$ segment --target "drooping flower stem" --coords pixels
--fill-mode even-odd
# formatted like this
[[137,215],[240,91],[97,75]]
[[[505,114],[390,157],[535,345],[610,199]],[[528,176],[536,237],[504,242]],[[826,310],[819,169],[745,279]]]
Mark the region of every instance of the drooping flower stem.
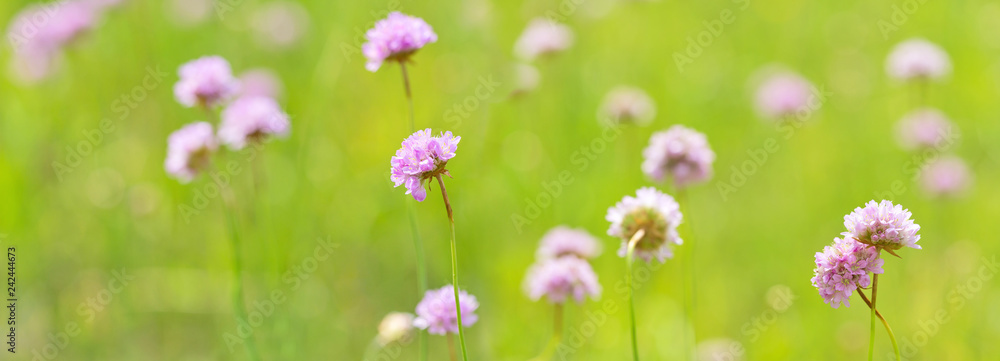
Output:
[[876,321],[876,302],[877,296],[878,274],[874,272],[873,276],[871,305],[870,306],[871,310],[870,333],[869,361],[874,361],[874,348]]
[[[416,211],[414,205],[408,201],[408,207],[407,211],[416,254],[417,279],[419,291],[421,298],[428,288],[427,281],[427,276],[423,245],[416,219]],[[406,97],[408,104],[409,128],[409,134],[415,132],[414,110],[408,75],[406,69],[405,61],[400,61]],[[424,361],[428,360],[428,342],[426,333],[420,332],[418,336],[419,349],[419,360]]]
[[[241,238],[237,221],[232,191],[226,186],[222,186],[222,192],[226,211],[226,215],[230,231],[230,237],[233,253],[233,264],[232,262],[234,281],[233,296],[233,307],[237,317],[249,323],[245,304],[243,290],[242,257],[240,248]],[[251,360],[256,361],[261,361],[255,342],[255,337],[251,334],[246,340],[245,345]]]
[[632,236],[627,245],[626,262],[627,269],[626,278],[626,284],[628,291],[630,318],[631,336],[633,355],[633,360],[637,361],[639,360],[637,340],[636,324],[634,298],[632,268],[634,257],[634,252],[637,242],[642,239],[645,234],[645,229],[640,229]]
[[462,314],[459,296],[458,269],[457,252],[453,211],[451,206],[441,174],[437,174],[436,176],[441,192],[449,220],[451,229],[451,256],[453,287],[456,306],[456,311],[459,340],[461,346],[463,361],[468,361],[462,321]]
[[893,332],[889,324],[883,316],[873,307],[871,303],[863,292],[862,292],[860,288],[856,290],[860,296],[869,307],[875,310],[876,315],[882,322],[890,338],[891,343],[892,343],[897,361],[901,361],[901,356],[899,347]]

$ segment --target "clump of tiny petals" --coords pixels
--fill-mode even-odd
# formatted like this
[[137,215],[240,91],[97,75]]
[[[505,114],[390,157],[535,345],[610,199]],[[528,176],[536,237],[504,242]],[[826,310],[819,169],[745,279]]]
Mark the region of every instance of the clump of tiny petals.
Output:
[[911,213],[900,205],[895,205],[887,199],[877,203],[873,200],[865,204],[864,208],[859,207],[844,217],[844,224],[847,230],[846,237],[854,237],[860,242],[892,251],[905,247],[921,249],[917,243],[921,237],[917,234],[920,228],[911,218]]
[[969,168],[965,162],[960,158],[955,156],[945,156],[929,163],[921,172],[921,184],[923,188],[929,195],[937,197],[952,197],[961,195],[967,190],[971,183],[971,177]]
[[77,0],[68,0],[51,4],[35,4],[27,6],[12,19],[7,32],[7,37],[14,50],[10,65],[15,79],[30,84],[40,81],[51,75],[55,64],[63,49],[96,25],[101,10],[85,1]]
[[558,258],[542,260],[530,268],[527,275],[525,286],[529,297],[535,302],[545,296],[551,303],[560,304],[571,298],[581,304],[587,296],[596,299],[600,296],[601,288],[597,276],[588,262],[577,257],[569,256]]
[[362,46],[362,51],[368,60],[366,64],[366,69],[373,72],[377,71],[385,60],[395,60],[404,61],[413,53],[426,45],[437,41],[437,36],[432,29],[423,19],[406,15],[399,12],[391,12],[387,18],[375,23],[374,27],[366,33],[367,42]]
[[537,258],[540,260],[557,258],[567,256],[571,256],[583,259],[593,259],[601,253],[601,246],[597,239],[584,229],[575,229],[565,226],[559,226],[552,229],[545,234],[537,251]]
[[284,137],[289,133],[290,129],[289,117],[281,109],[278,103],[273,98],[257,96],[248,96],[239,98],[222,111],[220,128],[218,134],[221,141],[229,147],[236,150],[241,149],[249,142],[260,141],[270,136]]
[[574,36],[572,30],[567,26],[551,20],[543,18],[536,18],[531,21],[516,42],[514,50],[517,56],[523,60],[527,61],[531,61],[541,56],[556,53],[567,49],[573,44]]
[[448,174],[445,168],[448,161],[456,155],[457,146],[461,139],[461,136],[453,136],[449,130],[436,137],[431,135],[431,128],[417,131],[402,142],[402,146],[391,159],[391,173],[390,178],[395,184],[395,188],[404,184],[407,190],[406,194],[411,194],[418,201],[423,201],[426,197],[425,181],[440,174]]
[[849,298],[858,288],[867,288],[871,283],[870,273],[879,274],[884,273],[882,267],[884,260],[878,257],[878,251],[875,247],[863,244],[853,239],[850,234],[845,234],[845,238],[835,238],[833,245],[825,247],[823,251],[815,253],[815,263],[814,276],[811,280],[813,286],[817,288],[826,303],[837,309],[842,304],[850,307]]
[[622,239],[622,243],[618,253],[623,258],[626,254],[628,243],[632,236],[640,230],[644,230],[645,234],[638,240],[634,251],[636,256],[647,261],[655,258],[662,262],[673,256],[671,245],[678,245],[683,244],[677,229],[683,218],[678,204],[672,197],[652,187],[647,187],[637,190],[636,197],[626,196],[614,206],[609,208],[606,217],[611,224],[608,230],[608,235]]
[[913,111],[905,115],[900,121],[898,126],[898,130],[900,142],[903,147],[910,150],[925,148],[933,148],[938,146],[940,142],[948,138],[949,133],[953,130],[953,125],[945,115],[938,110],[931,108],[922,108]]
[[[448,285],[439,289],[427,291],[422,301],[417,305],[416,310],[417,317],[414,322],[415,326],[421,329],[427,329],[430,334],[444,335],[448,333],[459,333],[453,285]],[[469,328],[479,320],[475,312],[480,306],[475,296],[469,295],[466,291],[460,290],[459,297],[459,302],[461,306],[462,325]]]
[[196,175],[207,167],[210,161],[210,156],[219,148],[213,132],[212,126],[206,122],[196,122],[185,126],[171,134],[168,139],[167,156],[165,162],[165,170],[171,175],[183,183],[190,182]]
[[630,86],[618,86],[610,91],[605,97],[600,108],[598,115],[600,119],[616,124],[627,124],[646,125],[653,121],[656,114],[656,107],[652,98],[645,92],[641,89]]
[[402,342],[410,338],[413,334],[415,317],[413,314],[401,312],[391,312],[385,316],[378,326],[378,333],[376,338],[380,345],[385,346],[393,342]]
[[794,119],[800,111],[809,110],[809,103],[813,98],[814,85],[798,74],[790,71],[779,71],[766,76],[757,88],[755,96],[755,103],[757,111],[762,117],[778,121]]
[[218,56],[207,56],[189,62],[182,65],[179,70],[180,79],[174,86],[175,96],[179,103],[187,107],[199,106],[208,107],[213,107],[221,104],[237,94],[240,88],[238,80],[233,76],[229,63],[223,58]]
[[680,125],[675,125],[668,130],[655,133],[651,136],[649,146],[643,150],[644,161],[641,166],[642,170],[647,176],[656,181],[662,181],[669,176],[677,187],[681,187],[706,181],[712,176],[712,165],[715,159],[715,154],[711,149],[704,134]]
[[897,45],[888,56],[886,64],[886,69],[889,75],[900,80],[925,79],[939,79],[948,75],[951,70],[951,64],[949,56],[941,47],[922,38],[912,38]]

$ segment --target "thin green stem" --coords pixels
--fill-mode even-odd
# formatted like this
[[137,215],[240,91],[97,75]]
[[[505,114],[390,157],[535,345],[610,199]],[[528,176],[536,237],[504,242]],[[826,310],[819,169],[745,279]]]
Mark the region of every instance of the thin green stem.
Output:
[[[408,206],[408,216],[416,254],[417,280],[419,293],[418,297],[422,297],[428,288],[426,265],[423,245],[416,219],[416,211],[412,202],[407,202]],[[404,61],[400,61],[406,97],[408,102],[409,131],[410,135],[416,131],[414,117],[415,117],[412,98],[408,76]],[[428,351],[429,347],[426,333],[422,332],[418,334],[419,354],[419,361],[425,361],[428,359]]]
[[695,332],[695,284],[694,280],[695,276],[695,247],[692,217],[689,210],[687,199],[687,193],[684,188],[678,187],[677,194],[678,201],[681,208],[683,217],[687,219],[686,226],[687,231],[685,237],[687,243],[683,248],[686,255],[682,261],[683,291],[684,295],[683,299],[685,316],[687,323],[684,328],[684,343],[685,355],[688,360],[695,360],[694,345],[696,339]]
[[630,318],[630,325],[633,356],[633,361],[639,361],[639,357],[637,341],[636,321],[635,312],[632,269],[635,248],[638,241],[644,237],[645,230],[641,229],[632,236],[627,246],[626,261],[627,268],[626,279],[626,284],[628,291]]
[[541,354],[529,361],[543,361],[550,360],[561,341],[563,328],[563,304],[559,303],[554,305],[553,320],[553,335],[548,344]]
[[877,317],[876,312],[877,286],[878,282],[878,274],[873,274],[872,295],[870,308],[871,308],[870,334],[869,357],[869,361],[874,361],[874,349],[875,335],[876,321],[875,321]]
[[876,315],[882,322],[889,336],[894,349],[895,355],[897,361],[901,361],[901,355],[899,347],[893,332],[889,324],[883,316],[872,305],[861,289],[857,289],[857,291],[866,304],[875,311]]
[[[222,189],[228,223],[230,230],[230,237],[233,253],[233,272],[234,278],[233,301],[233,307],[238,319],[248,322],[248,318],[244,300],[243,289],[242,259],[240,247],[241,238],[235,213],[235,209],[232,192],[224,185]],[[254,336],[251,334],[246,340],[245,345],[251,360],[256,361],[260,361],[261,359],[258,352]]]
[[442,177],[439,173],[436,177],[438,181],[450,223],[451,231],[451,256],[453,289],[456,306],[456,310],[459,339],[462,351],[463,361],[468,361],[466,346],[463,328],[460,302],[459,297],[458,270],[457,252],[455,232],[455,226],[453,212]]

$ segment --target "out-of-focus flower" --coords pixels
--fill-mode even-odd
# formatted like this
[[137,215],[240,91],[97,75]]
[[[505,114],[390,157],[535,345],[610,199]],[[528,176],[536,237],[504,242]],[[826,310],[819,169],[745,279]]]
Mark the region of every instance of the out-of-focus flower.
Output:
[[385,346],[393,342],[403,341],[412,337],[414,330],[414,323],[415,317],[413,314],[401,312],[391,312],[383,318],[378,327],[378,334],[376,338],[380,345]]
[[239,89],[239,81],[234,78],[229,64],[224,58],[217,56],[206,56],[189,62],[182,65],[179,70],[180,79],[175,85],[174,90],[175,96],[179,103],[188,107],[198,106],[213,107],[222,103],[238,93]]
[[373,72],[377,71],[385,60],[404,62],[415,52],[427,44],[437,42],[437,36],[432,29],[423,19],[406,15],[399,12],[391,12],[387,18],[375,23],[374,27],[366,33],[367,42],[362,47],[362,52],[368,59],[366,69]]
[[661,262],[673,256],[671,245],[678,245],[683,244],[677,229],[683,218],[678,205],[674,198],[652,187],[647,187],[637,190],[636,197],[626,196],[614,206],[609,208],[606,217],[611,224],[608,231],[608,235],[619,238],[623,240],[618,255],[625,258],[629,241],[640,229],[645,232],[642,238],[638,240],[635,246],[635,255],[647,261],[655,257]]
[[947,139],[949,134],[953,129],[953,125],[945,115],[938,110],[931,108],[922,108],[913,111],[905,115],[899,122],[898,129],[900,143],[904,148],[909,150],[925,148],[933,148],[938,146],[941,141]]
[[[443,335],[447,333],[459,333],[453,285],[447,285],[439,289],[426,291],[424,299],[416,306],[417,319],[413,322],[415,326],[421,329],[427,329],[430,334]],[[469,328],[478,321],[478,317],[475,313],[479,306],[477,298],[460,289],[459,296],[459,302],[461,306],[462,325]]]
[[523,94],[534,90],[539,84],[541,76],[537,68],[531,65],[525,64],[517,64],[515,67],[516,86],[514,92],[516,94]]
[[536,301],[545,296],[551,303],[560,304],[565,302],[570,296],[578,303],[582,303],[588,295],[594,299],[600,296],[601,288],[596,275],[588,262],[582,259],[570,256],[558,258],[541,260],[529,269],[525,284],[526,291],[531,299]]
[[165,9],[169,19],[179,26],[187,27],[200,24],[207,20],[212,13],[214,0],[169,0],[164,3]]
[[402,146],[391,159],[391,174],[390,179],[395,183],[395,187],[405,184],[407,190],[406,194],[411,194],[418,201],[424,200],[426,196],[426,191],[422,185],[425,181],[441,174],[448,175],[446,164],[454,156],[461,138],[452,135],[450,131],[445,132],[437,137],[431,136],[431,128],[420,130],[413,134],[402,142]]
[[569,27],[548,19],[542,18],[536,18],[531,21],[516,42],[514,50],[516,55],[522,59],[528,61],[533,60],[541,56],[562,51],[568,48],[572,45],[574,38],[572,30]]
[[854,238],[859,242],[877,247],[892,252],[905,246],[917,249],[922,249],[917,243],[921,237],[917,233],[921,227],[910,220],[911,212],[887,200],[882,200],[879,204],[872,200],[865,204],[864,208],[859,207],[844,217],[844,224],[847,230],[844,234],[845,238]]
[[921,38],[912,38],[897,45],[888,56],[886,64],[886,70],[891,77],[901,80],[926,79],[938,80],[946,76],[951,72],[951,63],[948,54],[937,45]]
[[627,124],[646,125],[653,121],[656,114],[656,108],[653,99],[641,89],[630,86],[618,86],[610,91],[604,98],[598,114],[598,118],[611,124]]
[[11,63],[11,68],[16,78],[27,83],[34,83],[49,77],[56,59],[64,48],[87,31],[94,27],[99,17],[98,9],[84,1],[78,0],[68,0],[51,4],[36,4],[27,6],[13,18],[7,32],[7,37],[15,51]]
[[257,96],[239,97],[222,112],[222,118],[218,134],[220,141],[233,149],[241,149],[249,142],[261,142],[269,136],[285,137],[290,131],[289,117],[280,108],[279,104],[273,98]]
[[272,71],[262,68],[245,71],[239,77],[239,81],[241,86],[240,95],[244,97],[249,96],[259,96],[277,99],[281,97],[283,89],[281,81]]
[[849,298],[856,289],[869,287],[871,280],[869,273],[882,274],[884,260],[878,257],[878,253],[875,247],[863,244],[854,240],[848,234],[843,238],[835,238],[833,245],[825,247],[823,251],[815,253],[815,263],[814,276],[811,280],[813,286],[817,288],[824,301],[837,309],[841,303],[849,307]]
[[565,256],[574,256],[583,259],[589,259],[594,258],[601,253],[601,246],[597,239],[584,229],[575,229],[565,226],[557,226],[546,233],[543,237],[540,245],[537,251],[537,256],[538,260],[557,258]]
[[264,3],[256,8],[252,14],[249,22],[256,41],[262,45],[269,48],[275,47],[286,48],[293,46],[306,34],[309,26],[309,19],[308,12],[298,2],[284,1]]
[[778,121],[789,121],[801,111],[808,116],[809,103],[813,98],[814,85],[798,74],[790,71],[777,71],[764,77],[757,88],[755,96],[755,105],[758,112],[762,117]]
[[211,125],[206,122],[196,122],[185,126],[171,134],[168,139],[167,156],[165,162],[165,169],[167,173],[173,176],[183,183],[190,182],[195,176],[209,165],[211,155],[219,148]]
[[705,135],[692,129],[679,125],[674,125],[668,130],[655,133],[651,136],[649,146],[643,150],[644,161],[641,166],[642,170],[647,176],[656,181],[662,181],[669,176],[677,187],[683,187],[693,184],[706,181],[712,176],[712,165],[716,156],[709,146]]
[[962,194],[968,188],[971,183],[970,169],[961,158],[954,156],[945,156],[931,162],[921,171],[921,184],[924,190],[929,194],[933,196],[940,197],[957,196]]

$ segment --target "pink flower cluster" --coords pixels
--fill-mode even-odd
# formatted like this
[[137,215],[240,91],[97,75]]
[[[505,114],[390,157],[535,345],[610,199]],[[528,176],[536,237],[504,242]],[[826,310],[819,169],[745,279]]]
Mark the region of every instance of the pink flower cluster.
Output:
[[223,103],[238,94],[240,87],[240,83],[233,75],[229,63],[224,58],[217,56],[207,56],[189,62],[181,66],[179,70],[180,80],[174,85],[174,94],[179,103],[187,107],[198,106],[208,108],[212,108]]
[[600,245],[594,237],[583,229],[574,229],[564,226],[558,226],[549,231],[542,239],[537,254],[538,261],[528,271],[525,283],[525,291],[531,299],[536,301],[545,296],[553,304],[561,304],[571,297],[578,303],[582,303],[588,294],[592,299],[600,296],[601,288],[597,276],[587,260],[597,256],[600,252]]
[[405,194],[410,194],[418,201],[423,201],[426,197],[426,190],[423,185],[426,180],[442,174],[447,174],[445,167],[448,161],[456,155],[457,146],[461,138],[452,135],[450,131],[445,132],[438,137],[432,136],[431,128],[418,131],[407,138],[402,142],[402,146],[391,159],[391,172],[390,179],[394,182],[396,187],[404,184],[407,190]]
[[951,73],[951,62],[949,56],[941,47],[922,38],[913,38],[898,44],[889,55],[886,62],[886,70],[891,77],[901,80],[929,79],[934,80],[940,79]]
[[663,181],[668,175],[677,187],[683,187],[708,180],[712,174],[712,164],[715,159],[715,154],[710,148],[705,135],[692,129],[679,125],[675,125],[668,130],[655,133],[651,136],[649,146],[643,150],[644,161],[641,166],[642,170],[647,176],[656,181]]
[[514,50],[517,56],[525,61],[532,61],[541,56],[556,53],[568,49],[572,44],[574,40],[574,36],[572,30],[567,26],[549,19],[541,18],[536,18],[530,22],[520,37],[516,41]]
[[209,165],[211,156],[218,148],[218,143],[214,135],[211,124],[203,121],[189,124],[174,132],[168,137],[168,148],[165,163],[165,170],[183,183],[189,182],[201,171]]
[[938,147],[940,143],[948,138],[949,133],[953,131],[953,125],[949,120],[946,115],[937,109],[929,108],[922,108],[913,111],[905,115],[900,121],[898,127],[899,136],[901,145],[907,149],[925,149]]
[[367,58],[366,69],[373,72],[377,71],[385,60],[405,61],[409,56],[427,44],[437,42],[437,36],[433,30],[423,19],[406,15],[399,12],[391,12],[387,18],[379,21],[366,34],[367,42],[362,45],[362,52]]
[[866,204],[864,208],[858,207],[851,214],[844,216],[844,224],[847,229],[846,237],[854,237],[860,242],[893,251],[905,246],[916,249],[922,249],[917,243],[921,237],[916,233],[921,228],[910,219],[911,213],[900,205],[895,205],[886,199],[878,203],[871,201]]
[[[427,329],[430,334],[443,335],[450,333],[458,333],[457,309],[454,294],[454,287],[450,284],[436,290],[428,290],[423,298],[416,308],[417,317],[414,321],[414,325],[421,329]],[[461,306],[462,323],[463,327],[470,327],[478,321],[478,317],[475,313],[479,306],[477,298],[460,289],[459,296],[459,302]]]
[[841,303],[849,307],[849,298],[856,289],[869,287],[871,282],[870,273],[879,274],[883,273],[882,267],[884,260],[878,257],[878,253],[875,247],[866,245],[852,239],[849,234],[845,234],[844,238],[835,238],[833,245],[825,247],[823,251],[815,253],[815,263],[814,276],[811,280],[813,286],[817,288],[824,301],[837,309]]
[[810,101],[814,98],[813,91],[814,86],[807,80],[801,76],[791,71],[780,71],[769,75],[761,82],[756,91],[755,100],[757,110],[763,117],[779,121],[788,121],[801,114],[808,115]]

